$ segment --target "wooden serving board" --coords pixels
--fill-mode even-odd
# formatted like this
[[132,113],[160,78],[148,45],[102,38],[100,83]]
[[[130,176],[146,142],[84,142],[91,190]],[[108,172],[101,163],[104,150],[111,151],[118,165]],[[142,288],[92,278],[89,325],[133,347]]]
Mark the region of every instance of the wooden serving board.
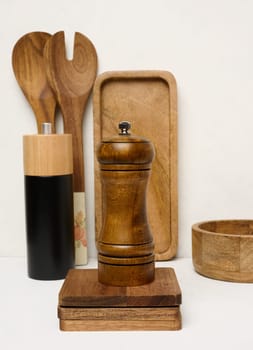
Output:
[[134,134],[148,138],[154,144],[156,155],[152,165],[152,172],[148,189],[147,202],[148,217],[155,243],[155,250],[156,260],[166,260],[171,259],[177,254],[178,236],[178,212],[177,177],[177,98],[176,83],[172,74],[166,71],[116,71],[112,72],[106,72],[98,76],[95,83],[93,94],[94,132],[95,174],[95,206],[96,240],[100,232],[103,214],[102,209],[101,188],[98,163],[96,159],[96,150],[101,140],[117,135],[119,121],[128,120],[132,126],[131,130]]
[[74,269],[70,270],[62,287],[59,294],[58,316],[60,321],[60,329],[65,331],[128,330],[176,330],[181,329],[181,315],[180,311],[181,297],[181,291],[173,268],[157,268],[155,280],[151,283],[140,286],[130,287],[122,287],[110,286],[102,284],[97,279],[98,271],[95,269]]

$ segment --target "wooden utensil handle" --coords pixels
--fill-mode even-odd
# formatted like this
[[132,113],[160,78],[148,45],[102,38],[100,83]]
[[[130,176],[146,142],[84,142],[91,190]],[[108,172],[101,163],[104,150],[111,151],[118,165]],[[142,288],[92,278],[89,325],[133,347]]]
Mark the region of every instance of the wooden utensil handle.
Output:
[[64,125],[64,132],[72,134],[73,150],[73,188],[74,192],[84,192],[85,190],[84,162],[83,139],[83,129],[82,124],[84,109],[87,101],[88,95],[86,96],[82,96],[82,101],[78,98],[65,98],[59,101],[60,106],[63,113]]
[[[82,129],[81,123],[77,128],[75,123],[71,124],[65,123],[64,126],[65,133],[72,133],[73,147],[73,180],[74,202],[74,224],[75,246],[75,265],[82,265],[87,264],[87,247],[86,224],[86,219],[85,196],[85,187],[84,164],[84,159]],[[69,117],[68,120],[72,120]]]
[[86,224],[86,218],[85,197],[85,193],[83,192],[74,192],[74,225],[75,247],[75,264],[78,265],[82,265],[87,264],[87,247]]
[[[83,143],[83,137],[82,122],[75,122],[82,118],[76,118],[80,115],[80,111],[78,108],[74,108],[75,113],[71,113],[65,109],[64,118],[64,132],[72,134],[73,158],[73,181],[74,203],[74,224],[75,246],[75,265],[82,265],[87,264],[87,247],[86,224],[85,192],[84,160]],[[71,104],[71,101],[68,102]]]
[[73,188],[74,192],[84,192],[85,190],[85,186],[84,165],[84,155],[83,148],[82,133],[82,129],[80,125],[80,128],[74,131],[69,128],[65,128],[65,132],[68,133],[72,133],[73,139]]

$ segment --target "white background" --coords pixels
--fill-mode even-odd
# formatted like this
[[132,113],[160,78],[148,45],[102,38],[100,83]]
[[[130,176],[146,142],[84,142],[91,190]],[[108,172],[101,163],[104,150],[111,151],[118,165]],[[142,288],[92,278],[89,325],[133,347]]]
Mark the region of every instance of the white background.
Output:
[[[1,114],[0,159],[1,163],[0,202],[0,272],[1,279],[0,298],[0,347],[6,350],[23,349],[81,349],[89,347],[96,349],[154,349],[158,346],[167,349],[252,349],[253,285],[210,280],[194,272],[191,260],[191,225],[199,220],[230,218],[252,218],[253,198],[253,168],[252,164],[253,130],[253,2],[249,0],[86,0],[0,0],[0,97]],[[26,251],[24,209],[22,150],[22,135],[36,132],[35,118],[16,81],[11,67],[11,55],[14,44],[24,34],[33,31],[44,31],[54,33],[60,30],[66,31],[68,45],[70,49],[74,31],[78,31],[88,36],[96,47],[99,60],[99,73],[110,70],[135,70],[152,69],[167,70],[173,73],[178,84],[179,188],[179,242],[178,259],[162,264],[174,267],[182,290],[183,300],[182,306],[183,330],[176,332],[141,332],[67,333],[59,331],[57,316],[57,297],[62,281],[37,281],[27,278],[25,258]],[[90,257],[97,256],[94,245],[93,176],[92,104],[90,99],[84,127],[87,172],[89,248]],[[92,267],[97,266],[94,258]]]
[[[16,81],[12,70],[11,57],[14,44],[24,34],[33,31],[44,31],[52,33],[62,30],[66,31],[68,48],[70,49],[74,32],[78,31],[88,36],[96,47],[99,61],[99,73],[110,70],[144,70],[151,69],[168,70],[176,77],[178,90],[179,206],[179,244],[178,257],[191,257],[191,226],[194,222],[210,219],[233,218],[252,218],[253,206],[253,168],[252,164],[253,134],[253,2],[249,0],[138,0],[89,0],[49,0],[40,1],[28,0],[2,0],[0,4],[0,57],[1,127],[0,150],[1,170],[0,193],[0,256],[26,256],[23,183],[22,144],[22,135],[36,132],[35,118]],[[86,156],[85,160],[87,173],[86,177],[89,240],[89,256],[96,257],[94,242],[93,177],[92,101],[90,100],[85,119],[84,132]]]

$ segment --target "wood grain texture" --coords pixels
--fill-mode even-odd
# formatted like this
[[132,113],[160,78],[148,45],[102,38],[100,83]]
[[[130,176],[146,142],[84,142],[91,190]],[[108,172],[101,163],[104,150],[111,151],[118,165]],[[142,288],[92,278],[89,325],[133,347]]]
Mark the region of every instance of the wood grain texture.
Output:
[[[140,264],[137,258],[128,259],[130,264],[124,265],[123,259],[117,258],[118,259],[112,258],[105,260],[109,260],[109,264],[104,262],[104,256],[100,255],[98,257],[99,260],[98,265],[98,278],[100,282],[108,285],[117,286],[133,286],[144,285],[154,280],[155,276],[155,272],[154,255],[147,256],[145,260],[152,260],[143,264]],[[136,264],[133,264],[135,260]]]
[[209,221],[195,224],[192,228],[192,252],[193,264],[196,271],[205,276],[226,281],[241,282],[253,282],[253,220],[221,220],[219,221]]
[[64,132],[69,133],[73,135],[74,174],[74,192],[84,192],[84,166],[83,143],[83,121],[85,108],[94,83],[97,71],[97,57],[95,48],[89,39],[81,33],[75,33],[73,60],[68,60],[66,56],[64,36],[64,32],[60,31],[52,36],[47,42],[44,49],[44,57],[46,66],[47,78],[55,94],[63,116],[64,124]]
[[47,41],[51,36],[50,34],[43,32],[31,32],[21,37],[14,46],[12,54],[12,64],[15,76],[19,85],[31,106],[34,112],[36,118],[38,133],[41,133],[41,125],[45,122],[50,122],[52,125],[52,132],[55,132],[55,118],[56,100],[50,86],[47,81],[44,59],[43,58],[43,53],[44,47]]
[[173,307],[160,307],[154,308],[152,312],[150,312],[150,308],[146,307],[139,307],[119,308],[121,307],[113,308],[70,308],[58,307],[58,317],[62,320],[112,320],[116,320],[120,321],[125,320],[147,320],[154,321],[159,319],[160,321],[169,319],[173,320],[179,311],[178,305]]
[[76,265],[83,265],[88,262],[87,251],[86,217],[85,196],[85,178],[84,161],[83,138],[83,121],[85,114],[86,105],[94,83],[97,72],[97,56],[95,48],[91,41],[81,33],[75,32],[73,59],[68,61],[66,54],[64,36],[64,32],[62,31],[53,35],[47,42],[44,49],[44,57],[46,64],[46,71],[48,80],[55,94],[63,116],[64,126],[64,132],[72,134],[73,138],[73,165],[74,169],[73,174],[74,208],[75,238],[75,261]]
[[70,270],[59,293],[59,306],[66,307],[151,307],[177,306],[181,304],[181,292],[174,270],[171,268],[157,268],[155,271],[155,280],[151,283],[140,286],[111,286],[103,284],[98,281],[98,270],[94,269],[74,269]]
[[181,329],[181,318],[179,310],[177,315],[175,315],[174,319],[171,318],[167,320],[157,320],[149,321],[143,320],[128,320],[118,321],[112,320],[102,321],[98,320],[94,322],[82,320],[60,320],[60,329],[63,331],[175,331]]
[[23,138],[24,173],[25,175],[34,176],[52,176],[72,174],[73,172],[73,163],[72,140],[72,135],[68,134],[55,134],[45,135],[39,134],[41,135],[25,135]]
[[[98,277],[99,281],[106,284],[126,286],[132,285],[139,285],[151,282],[154,278],[154,250],[153,237],[148,222],[146,210],[146,195],[148,182],[150,175],[151,164],[154,157],[154,149],[152,144],[145,139],[128,134],[115,135],[112,139],[101,143],[97,153],[100,165],[100,172],[102,187],[102,206],[106,214],[104,215],[102,228],[98,238],[97,246],[98,250]],[[137,164],[137,170],[133,169],[135,164]]]
[[[122,120],[128,120],[131,124],[135,134],[146,137],[154,144],[156,156],[152,166],[152,171],[147,196],[147,208],[149,221],[155,244],[155,254],[156,260],[165,260],[173,258],[176,254],[178,241],[177,192],[177,104],[176,83],[174,78],[169,72],[161,71],[124,71],[120,72],[105,72],[97,78],[94,88],[93,100],[94,118],[94,139],[95,153],[101,140],[111,137],[117,133],[118,123]],[[102,196],[98,161],[95,161],[95,206],[96,238],[98,238],[102,223],[103,214],[102,203]]]
[[181,301],[181,291],[173,268],[156,268],[156,279],[151,283],[142,286],[126,287],[109,286],[98,282],[98,271],[94,269],[70,270],[59,293],[58,317],[60,324],[60,329],[66,331],[80,331],[145,330],[178,330],[182,328],[180,307]]

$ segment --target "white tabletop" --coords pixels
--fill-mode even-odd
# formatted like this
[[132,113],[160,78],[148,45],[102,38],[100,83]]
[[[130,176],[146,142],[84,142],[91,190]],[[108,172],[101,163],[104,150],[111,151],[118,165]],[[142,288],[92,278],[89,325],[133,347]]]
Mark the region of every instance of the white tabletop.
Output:
[[[199,349],[203,350],[236,349],[253,349],[253,284],[244,284],[225,282],[210,279],[201,276],[194,271],[191,259],[177,259],[170,262],[162,262],[156,263],[156,267],[169,266],[174,268],[182,291],[182,304],[181,309],[182,313],[183,327],[181,331],[127,332],[63,332],[59,330],[57,311],[58,293],[64,280],[56,281],[37,281],[28,278],[25,258],[0,258],[1,291],[0,296],[0,348],[4,350],[13,349],[31,349],[42,350],[59,349],[87,349],[87,345],[92,349],[121,349],[154,349],[158,346],[165,349]],[[96,267],[96,261],[92,260],[87,267],[91,268]]]

